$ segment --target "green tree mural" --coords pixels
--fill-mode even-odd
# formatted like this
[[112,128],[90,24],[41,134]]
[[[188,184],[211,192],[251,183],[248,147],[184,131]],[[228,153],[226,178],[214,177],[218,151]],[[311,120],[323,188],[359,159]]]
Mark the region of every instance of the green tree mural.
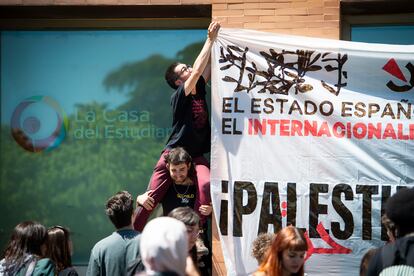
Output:
[[130,100],[120,107],[124,110],[145,110],[150,112],[152,123],[160,127],[170,127],[171,123],[170,97],[173,90],[167,84],[164,79],[165,71],[170,64],[175,61],[192,64],[195,60],[203,45],[202,43],[196,43],[188,46],[177,53],[176,59],[168,59],[159,55],[154,55],[144,60],[125,65],[112,72],[105,78],[104,83],[105,87],[109,90],[114,89],[128,93]]
[[[75,113],[68,116],[70,126],[65,139],[60,146],[49,152],[32,153],[21,148],[12,138],[9,125],[1,125],[0,148],[1,152],[0,161],[1,174],[0,179],[0,207],[3,213],[0,222],[0,245],[3,250],[14,226],[23,220],[36,220],[47,226],[59,224],[71,228],[74,245],[74,263],[79,264],[86,264],[92,247],[98,240],[112,232],[113,227],[104,212],[104,206],[108,197],[120,190],[128,190],[134,197],[146,190],[153,168],[168,137],[171,120],[171,113],[169,101],[172,90],[166,85],[163,77],[166,67],[173,61],[160,55],[153,55],[144,60],[124,65],[107,75],[104,81],[106,88],[117,93],[126,93],[130,99],[116,109],[109,109],[106,105],[93,102],[78,104]],[[177,60],[192,63],[203,45],[198,43],[189,46],[178,53]]]

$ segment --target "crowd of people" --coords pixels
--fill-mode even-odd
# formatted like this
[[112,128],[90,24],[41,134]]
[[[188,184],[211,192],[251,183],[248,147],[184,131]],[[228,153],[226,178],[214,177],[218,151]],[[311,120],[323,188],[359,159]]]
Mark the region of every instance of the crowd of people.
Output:
[[[382,218],[382,222],[387,230],[388,238],[388,243],[379,248],[369,248],[361,259],[360,268],[360,276],[414,276],[414,188],[406,188],[400,190],[387,200],[386,205],[385,213]],[[303,233],[293,226],[287,226],[275,234],[260,234],[252,244],[252,255],[258,261],[259,267],[253,276],[287,276],[291,275],[300,276],[306,275],[305,270],[305,258],[308,245]]]
[[[171,276],[188,276],[211,275],[211,270],[199,265],[202,255],[197,249],[197,240],[200,234],[200,217],[194,209],[187,206],[174,208],[165,216],[155,218],[148,222],[141,233],[133,228],[135,203],[132,195],[126,191],[120,191],[106,201],[106,213],[116,230],[108,236],[96,243],[92,249],[86,275],[129,275],[144,276],[148,275]],[[74,276],[78,275],[71,262],[72,246],[69,229],[61,226],[54,226],[47,228],[38,222],[26,221],[15,226],[0,263],[0,275],[45,275]],[[382,247],[369,249],[361,260],[360,276],[387,275],[414,275],[414,209],[414,188],[399,190],[388,199],[383,220],[388,231],[389,239],[388,243]],[[273,276],[306,275],[305,259],[308,245],[303,232],[293,226],[286,226],[276,233],[261,233],[252,244],[252,254],[258,262],[258,268],[253,276]]]
[[[106,214],[116,229],[113,233],[96,243],[92,249],[86,275],[195,275],[208,275],[199,268],[200,256],[196,249],[196,241],[199,235],[199,224],[200,218],[194,210],[188,207],[179,207],[171,211],[168,216],[152,219],[145,227],[142,233],[133,229],[132,224],[134,216],[134,199],[128,191],[120,191],[108,199],[106,206]],[[69,229],[61,226],[53,226],[48,229],[40,223],[32,221],[26,221],[17,225],[4,252],[4,257],[0,262],[0,276],[18,275],[73,276],[79,275],[71,265],[72,246]]]
[[10,240],[3,253],[3,258],[0,262],[0,274],[5,276],[14,275],[22,276],[31,275],[43,275],[78,276],[77,272],[72,266],[71,262],[72,248],[70,237],[70,233],[67,228],[60,226],[53,226],[48,229],[40,223],[32,221],[25,221],[18,224],[12,232]]
[[[173,111],[172,122],[173,130],[154,169],[147,191],[137,196],[135,205],[134,198],[128,191],[121,191],[110,197],[106,203],[106,213],[116,230],[95,244],[92,248],[86,274],[90,276],[99,275],[144,275],[187,276],[211,275],[211,250],[206,232],[207,222],[212,213],[209,163],[204,156],[210,149],[210,128],[205,87],[210,77],[210,56],[213,43],[221,26],[218,22],[212,22],[209,27],[206,42],[192,66],[181,63],[173,63],[167,70],[165,77],[167,82],[175,91],[170,99]],[[48,229],[40,223],[26,220],[15,227],[0,263],[0,275],[45,275],[74,276],[78,275],[71,262],[72,248],[69,229],[61,226],[53,226]],[[414,189],[405,189],[398,192],[388,200],[383,223],[387,226],[390,243],[381,248],[368,251],[361,261],[361,275],[379,275],[384,270],[388,270],[389,275],[414,275]],[[308,245],[303,233],[294,226],[288,226],[275,233],[260,234],[252,245],[252,254],[258,262],[258,270],[252,275],[259,276],[276,276],[305,275],[305,258]],[[151,213],[159,203],[163,207],[163,216],[147,221]]]

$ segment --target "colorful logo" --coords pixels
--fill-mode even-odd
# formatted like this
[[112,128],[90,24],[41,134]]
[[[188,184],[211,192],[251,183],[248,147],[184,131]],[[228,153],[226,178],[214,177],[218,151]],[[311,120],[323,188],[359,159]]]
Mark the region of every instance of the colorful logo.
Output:
[[16,142],[27,151],[34,152],[50,151],[59,146],[65,138],[69,125],[68,120],[63,110],[55,100],[47,96],[33,96],[22,101],[15,109],[12,115],[11,122],[11,133]]
[[395,92],[406,92],[410,90],[414,87],[414,67],[412,63],[408,62],[405,67],[406,67],[410,74],[410,78],[408,82],[406,78],[407,77],[405,77],[396,61],[392,58],[384,65],[382,69],[387,72],[394,77],[405,83],[404,85],[399,85],[395,84],[392,80],[390,81],[386,84],[388,88]]

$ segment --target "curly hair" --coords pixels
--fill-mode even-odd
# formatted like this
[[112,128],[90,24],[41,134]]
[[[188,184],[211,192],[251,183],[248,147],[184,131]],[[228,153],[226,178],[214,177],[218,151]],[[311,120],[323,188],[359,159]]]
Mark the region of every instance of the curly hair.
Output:
[[262,233],[257,236],[257,238],[253,241],[252,246],[252,248],[251,255],[256,259],[259,264],[262,263],[263,260],[266,252],[270,246],[272,242],[275,235],[274,233]]
[[414,224],[412,223],[414,219],[414,188],[404,188],[399,190],[392,196],[387,200],[385,209],[385,213],[392,222],[394,223],[396,231],[396,238],[402,237],[413,232],[414,232]]
[[394,222],[391,221],[385,213],[381,218],[381,222],[384,226],[387,232],[388,240],[391,241],[395,241],[396,237],[396,228]]
[[106,213],[114,225],[118,229],[127,226],[131,224],[131,219],[134,208],[133,199],[130,193],[126,191],[120,191],[110,198],[108,200],[106,204]]

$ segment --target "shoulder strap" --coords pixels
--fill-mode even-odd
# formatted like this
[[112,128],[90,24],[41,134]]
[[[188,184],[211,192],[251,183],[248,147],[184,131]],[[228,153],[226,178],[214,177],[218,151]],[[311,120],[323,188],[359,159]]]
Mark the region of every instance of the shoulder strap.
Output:
[[398,264],[408,265],[409,266],[414,266],[414,237],[412,236],[407,236],[409,237],[405,237],[398,242],[400,242],[398,245],[396,254],[398,258]]
[[32,275],[37,261],[35,260],[37,259],[33,259],[29,264],[25,274],[25,276],[30,276]]
[[381,249],[381,255],[382,267],[385,268],[393,265],[394,263],[395,265],[396,255],[395,244],[390,244],[387,246],[383,246]]
[[381,260],[384,268],[395,265],[405,265],[410,263],[410,254],[409,250],[411,249],[412,245],[411,245],[414,241],[409,238],[401,238],[393,243],[388,245],[381,248]]

